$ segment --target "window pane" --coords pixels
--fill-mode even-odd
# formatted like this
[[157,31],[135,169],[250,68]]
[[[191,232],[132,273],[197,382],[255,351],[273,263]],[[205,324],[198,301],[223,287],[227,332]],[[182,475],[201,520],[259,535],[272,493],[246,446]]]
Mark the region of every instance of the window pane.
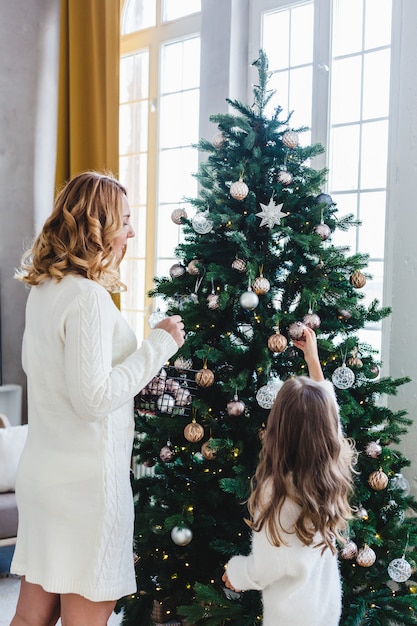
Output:
[[[349,215],[353,215],[356,219],[358,212],[358,193],[349,193],[347,194],[332,194],[332,198],[337,205],[338,211],[338,216],[341,217]],[[356,226],[352,226],[346,232],[338,229],[332,234],[332,243],[336,246],[348,246],[351,253],[352,252],[356,252],[357,246],[357,233],[358,229]]]
[[176,19],[201,11],[201,0],[163,0],[163,20],[168,21]]
[[366,0],[365,27],[365,49],[368,49],[391,44],[391,32],[392,10],[392,0]]
[[372,280],[368,280],[363,290],[365,296],[361,303],[367,306],[375,299],[382,303],[383,284],[383,261],[370,261],[366,269],[366,273],[368,273],[372,276]]
[[290,32],[289,28],[290,22],[290,11],[287,10],[263,14],[263,31],[262,33],[263,47],[267,52],[270,70],[283,69],[289,67],[289,54],[290,48],[289,44],[290,38]]
[[193,38],[187,40],[163,46],[162,55],[161,86],[161,93],[165,94],[182,90],[194,88],[199,86],[200,76],[200,38]]
[[147,51],[121,58],[120,65],[120,102],[123,103],[129,101],[148,98],[149,70],[149,55]]
[[129,259],[125,258],[121,265],[121,276],[128,288],[127,292],[122,292],[123,302],[123,306],[129,309],[143,309],[145,300],[144,269],[145,260]]
[[142,205],[146,204],[147,194],[147,154],[145,154],[126,156],[121,156],[119,160],[119,176],[128,191],[129,202],[133,205]]
[[330,187],[333,191],[342,190],[353,190],[358,188],[358,166],[359,144],[359,125],[352,125],[344,127],[334,128],[331,135],[330,166],[329,178],[330,182]]
[[180,203],[184,197],[197,197],[197,181],[192,175],[197,171],[198,165],[197,159],[198,159],[196,148],[178,148],[174,149],[161,151],[159,163],[159,183],[158,187],[160,203]]
[[[313,51],[314,17],[314,6],[312,2],[295,8],[291,10],[291,41],[290,64],[293,66],[307,63],[311,63]],[[280,35],[280,30],[275,36]]]
[[177,225],[172,222],[171,217],[172,211],[179,206],[170,204],[161,206],[158,209],[158,218],[160,223],[164,225],[164,227],[157,230],[157,257],[161,258],[167,257],[171,258],[174,254],[175,247],[180,243],[182,229]]
[[122,16],[121,31],[122,35],[128,34],[146,28],[155,26],[156,22],[156,0],[126,0],[124,7]]
[[386,196],[385,191],[381,192],[362,193],[360,201],[360,212],[359,214],[362,225],[359,231],[359,251],[369,254],[371,258],[378,259],[383,259],[384,255],[385,223]]
[[125,154],[135,152],[145,151],[147,147],[148,108],[148,101],[120,105],[119,136],[119,154]]
[[144,258],[146,254],[146,206],[134,206],[130,201],[131,211],[131,222],[135,232],[135,237],[130,239],[129,239],[126,256],[130,259],[136,258]]
[[356,52],[362,48],[362,35],[363,13],[363,0],[335,0],[334,5],[333,38],[332,36],[333,46],[333,56],[337,56]]
[[361,56],[356,56],[334,61],[332,67],[332,80],[331,91],[333,118],[334,124],[354,122],[360,120],[361,90]]
[[362,138],[361,163],[361,189],[380,188],[386,188],[387,164],[388,128],[388,121],[367,123],[363,125]]
[[[312,66],[291,70],[290,77],[289,109],[294,112],[291,118],[291,125],[294,127],[311,126],[312,96]],[[310,140],[306,137],[307,133],[303,133],[300,137],[300,142],[304,145],[308,144]]]
[[375,52],[366,54],[364,58],[364,80],[363,103],[363,119],[367,119],[388,116],[389,110],[390,69],[390,50],[382,50]]
[[268,87],[276,92],[268,104],[265,110],[266,115],[272,115],[274,109],[277,105],[281,106],[285,115],[289,112],[290,108],[289,99],[289,70],[285,71],[282,71],[272,74]]
[[195,90],[161,97],[160,122],[160,147],[165,148],[174,147],[182,145],[189,145],[195,142],[198,135],[198,119],[199,91]]

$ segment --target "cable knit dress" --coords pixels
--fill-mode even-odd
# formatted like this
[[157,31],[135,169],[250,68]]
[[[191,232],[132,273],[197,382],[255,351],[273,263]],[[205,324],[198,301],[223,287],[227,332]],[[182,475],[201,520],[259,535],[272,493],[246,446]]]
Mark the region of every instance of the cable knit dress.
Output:
[[134,430],[133,399],[178,348],[170,333],[155,328],[139,349],[133,332],[105,289],[97,283],[79,276],[68,275],[59,283],[50,280],[31,289],[27,304],[22,360],[28,383],[28,438],[19,466],[16,487],[19,515],[18,537],[11,568],[12,573],[24,575],[28,581],[40,585],[49,592],[79,594],[93,601],[114,600],[136,591],[133,557],[133,504],[129,473]]

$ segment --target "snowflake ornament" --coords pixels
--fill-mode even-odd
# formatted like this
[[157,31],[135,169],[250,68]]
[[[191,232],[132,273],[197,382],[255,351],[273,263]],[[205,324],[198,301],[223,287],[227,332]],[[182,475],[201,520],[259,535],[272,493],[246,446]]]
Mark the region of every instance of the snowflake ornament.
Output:
[[259,216],[261,219],[260,227],[267,225],[270,228],[280,224],[280,220],[282,217],[286,217],[287,214],[281,211],[283,204],[276,205],[271,197],[268,205],[260,204],[263,210],[255,215]]

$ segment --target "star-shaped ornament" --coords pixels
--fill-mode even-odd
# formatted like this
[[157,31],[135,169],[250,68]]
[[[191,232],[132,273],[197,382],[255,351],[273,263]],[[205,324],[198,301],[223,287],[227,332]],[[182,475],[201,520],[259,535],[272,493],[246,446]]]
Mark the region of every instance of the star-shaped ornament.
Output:
[[255,215],[259,216],[261,219],[260,227],[266,225],[270,228],[280,224],[280,220],[282,217],[286,217],[287,214],[281,211],[283,204],[276,205],[271,197],[268,205],[260,204],[263,210]]

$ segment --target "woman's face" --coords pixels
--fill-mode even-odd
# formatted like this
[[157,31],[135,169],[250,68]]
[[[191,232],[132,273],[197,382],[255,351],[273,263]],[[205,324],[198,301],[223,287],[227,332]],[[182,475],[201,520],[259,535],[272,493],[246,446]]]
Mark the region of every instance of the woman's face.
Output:
[[135,232],[130,222],[130,208],[126,196],[123,195],[122,198],[121,208],[122,212],[122,229],[119,235],[114,238],[112,246],[114,252],[118,261],[123,257],[126,247],[128,239],[135,236]]

